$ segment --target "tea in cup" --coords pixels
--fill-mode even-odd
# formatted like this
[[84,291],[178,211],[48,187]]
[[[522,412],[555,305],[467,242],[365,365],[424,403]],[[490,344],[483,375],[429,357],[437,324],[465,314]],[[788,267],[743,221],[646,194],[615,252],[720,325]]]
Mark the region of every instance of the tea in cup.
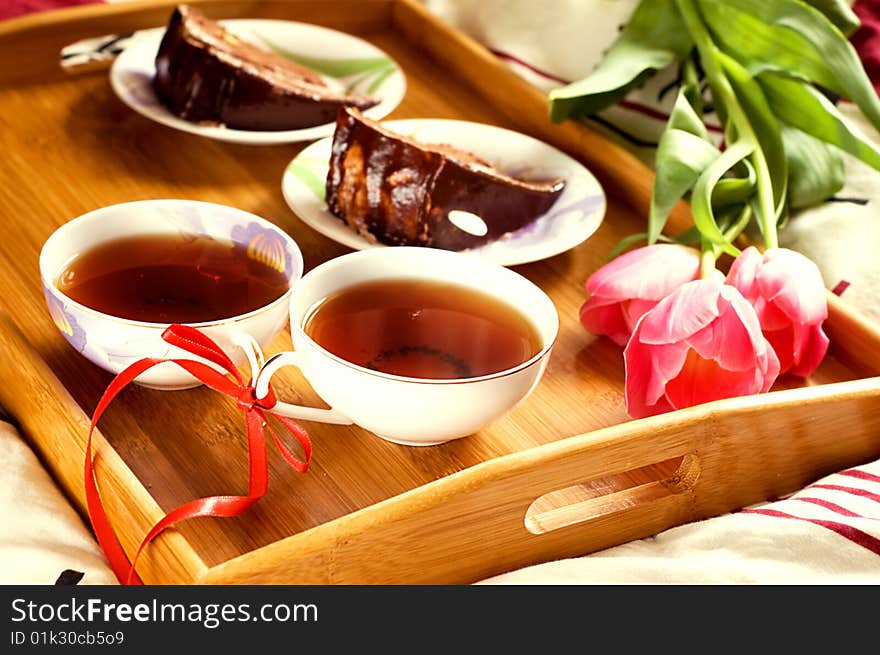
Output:
[[550,298],[537,286],[516,272],[471,254],[429,248],[404,246],[370,249],[346,254],[319,265],[297,282],[290,310],[290,327],[294,350],[269,357],[257,380],[256,397],[265,397],[272,374],[284,366],[294,365],[331,409],[315,409],[279,402],[272,411],[294,418],[341,423],[354,423],[387,440],[408,445],[432,445],[473,434],[507,413],[530,394],[544,373],[558,330],[558,315]]
[[[253,339],[263,348],[282,331],[287,322],[292,288],[303,272],[303,258],[295,241],[277,226],[256,215],[224,205],[190,200],[165,199],[128,202],[101,208],[78,217],[61,226],[45,241],[38,263],[49,314],[70,345],[100,367],[115,374],[142,358],[195,358],[162,340],[162,332],[172,323],[183,323],[197,327],[224,349],[238,366],[246,363],[248,350],[240,348],[240,341]],[[174,363],[161,363],[138,376],[135,383],[159,389],[185,389],[202,383]]]

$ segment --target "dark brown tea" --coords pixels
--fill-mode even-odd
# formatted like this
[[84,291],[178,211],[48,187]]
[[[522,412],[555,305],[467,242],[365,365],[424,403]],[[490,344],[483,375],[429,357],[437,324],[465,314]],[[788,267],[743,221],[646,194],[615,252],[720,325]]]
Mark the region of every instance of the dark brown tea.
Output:
[[202,236],[196,237],[173,234],[157,234],[125,237],[103,243],[83,252],[68,263],[56,281],[58,288],[71,299],[98,311],[121,318],[158,323],[192,323],[212,321],[244,314],[274,301],[285,293],[289,286],[286,276],[265,263],[250,256],[246,246]]
[[536,328],[527,317],[510,305],[482,292],[454,284],[412,279],[385,279],[356,284],[327,297],[312,310],[304,324],[304,331],[326,350],[352,363],[375,370],[400,376],[436,379],[451,379],[475,377],[499,372],[523,363],[537,354],[542,348],[542,340]]

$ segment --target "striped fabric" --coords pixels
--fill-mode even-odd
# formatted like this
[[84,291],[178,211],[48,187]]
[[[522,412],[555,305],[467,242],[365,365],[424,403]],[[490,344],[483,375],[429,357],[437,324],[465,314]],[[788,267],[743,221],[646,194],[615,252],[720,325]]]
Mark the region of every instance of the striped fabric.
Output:
[[754,506],[729,514],[669,529],[651,538],[631,542],[581,557],[553,561],[524,568],[483,580],[479,584],[685,584],[880,585],[880,460],[827,476],[783,499]]
[[[880,473],[873,472],[867,467],[845,470],[807,487],[787,499],[764,506],[744,509],[742,513],[801,522],[832,532],[836,537],[849,543],[842,542],[842,547],[856,545],[880,557]],[[880,560],[878,560],[878,581],[880,581]],[[873,467],[880,471],[876,463]]]

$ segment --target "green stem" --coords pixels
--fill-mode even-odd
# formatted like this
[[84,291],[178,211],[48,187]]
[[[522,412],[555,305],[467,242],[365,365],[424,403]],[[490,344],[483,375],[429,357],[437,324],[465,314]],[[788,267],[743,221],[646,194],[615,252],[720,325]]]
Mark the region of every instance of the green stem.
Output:
[[734,222],[731,226],[724,230],[724,236],[732,243],[744,230],[748,225],[752,217],[752,210],[750,204],[745,204],[736,222]]
[[707,239],[703,238],[701,241],[701,248],[702,252],[701,257],[701,279],[710,279],[715,275],[716,267],[716,247]]
[[699,53],[701,62],[715,99],[716,111],[727,113],[725,124],[725,137],[729,145],[738,140],[749,142],[755,144],[753,152],[749,157],[754,167],[757,179],[756,190],[759,208],[758,215],[766,248],[778,247],[778,239],[776,229],[776,215],[770,171],[758,139],[723,69],[724,60],[727,56],[716,47],[704,23],[694,0],[675,0],[678,8]]

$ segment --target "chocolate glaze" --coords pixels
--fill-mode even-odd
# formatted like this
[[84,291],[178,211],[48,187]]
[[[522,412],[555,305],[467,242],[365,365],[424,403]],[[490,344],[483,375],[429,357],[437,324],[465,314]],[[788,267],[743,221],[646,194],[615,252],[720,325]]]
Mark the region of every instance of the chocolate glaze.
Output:
[[[391,245],[415,245],[457,250],[476,247],[497,239],[530,223],[550,209],[564,189],[564,180],[527,181],[514,178],[492,169],[472,154],[444,145],[423,144],[391,132],[375,121],[365,118],[355,109],[343,108],[338,112],[326,185],[326,199],[330,211],[367,239]],[[476,236],[458,228],[447,218],[451,210],[467,211],[480,216],[489,230],[485,236]]]
[[230,128],[263,131],[300,129],[332,122],[341,106],[350,105],[365,109],[378,104],[378,100],[355,94],[343,95],[332,92],[315,73],[274,53],[264,51],[239,39],[192,7],[180,4],[173,12],[156,57],[156,73],[152,83],[158,98],[174,115],[191,122],[224,125]]

